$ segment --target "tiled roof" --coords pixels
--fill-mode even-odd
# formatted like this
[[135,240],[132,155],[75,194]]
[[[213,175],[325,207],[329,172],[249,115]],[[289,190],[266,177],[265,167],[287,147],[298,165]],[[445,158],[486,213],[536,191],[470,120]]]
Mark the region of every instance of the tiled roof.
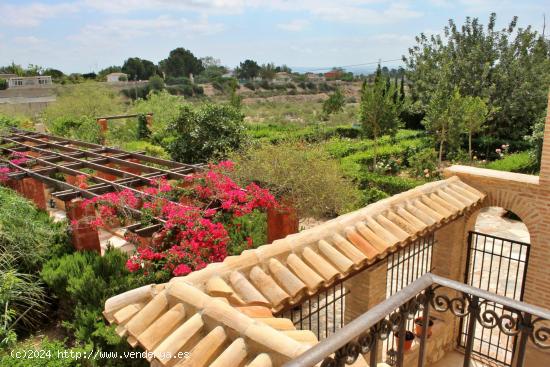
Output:
[[[456,177],[427,184],[383,200],[310,229],[275,242],[210,265],[185,277],[174,278],[167,284],[146,286],[111,298],[106,302],[104,314],[109,321],[118,324],[117,331],[127,337],[132,346],[140,345],[146,350],[154,353],[152,364],[161,366],[210,365],[241,366],[275,366],[295,357],[316,342],[315,335],[308,331],[296,331],[290,320],[273,318],[272,314],[284,308],[301,303],[304,298],[332,285],[382,258],[472,209],[485,198],[484,194],[465,184]],[[191,352],[190,357],[179,361],[163,359],[163,351],[174,354],[179,351]]]

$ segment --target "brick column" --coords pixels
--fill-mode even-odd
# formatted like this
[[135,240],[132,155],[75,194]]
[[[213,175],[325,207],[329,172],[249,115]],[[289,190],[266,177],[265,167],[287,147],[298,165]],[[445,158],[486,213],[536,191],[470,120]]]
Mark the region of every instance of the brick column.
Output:
[[101,142],[103,145],[105,142],[105,140],[108,129],[108,123],[107,119],[98,119],[97,122],[100,128]]
[[150,130],[152,129],[153,121],[153,115],[151,114],[146,114],[146,122],[147,126],[149,129]]
[[[345,299],[345,305],[344,322],[347,324],[356,318],[370,310],[373,307],[386,299],[387,275],[387,258],[376,264],[353,276],[344,283],[346,291],[350,292]],[[379,342],[377,355],[380,362],[382,355],[382,342]],[[368,356],[364,357],[368,360]]]
[[271,243],[277,239],[281,239],[291,234],[299,232],[299,219],[296,210],[293,205],[284,200],[281,200],[281,208],[269,208],[267,211],[267,242]]
[[[435,232],[435,244],[433,248],[432,265],[433,269],[431,273],[460,282],[464,282],[464,275],[467,251],[467,226],[468,218],[462,216],[442,227]],[[431,316],[442,321],[437,337],[430,340],[432,347],[439,351],[438,353],[431,353],[427,359],[431,364],[443,357],[445,353],[455,349],[457,338],[459,334],[460,319],[456,317],[449,311],[440,313],[431,309]],[[451,298],[459,296],[457,292],[441,288],[437,290],[437,294],[445,294]],[[477,216],[472,217],[474,223]]]
[[46,210],[47,206],[46,205],[45,189],[44,184],[40,181],[32,177],[28,177],[21,180],[22,193],[24,197],[34,202],[39,209]]
[[550,184],[550,92],[549,95],[547,113],[545,122],[544,137],[541,162],[540,179],[540,183],[544,185],[545,184]]
[[96,251],[100,253],[101,251],[100,243],[97,228],[92,227],[89,223],[89,221],[95,218],[95,212],[93,208],[82,208],[82,199],[78,198],[65,202],[65,205],[67,216],[70,222],[78,221],[78,224],[72,227],[72,240],[73,246],[77,251],[88,250]]

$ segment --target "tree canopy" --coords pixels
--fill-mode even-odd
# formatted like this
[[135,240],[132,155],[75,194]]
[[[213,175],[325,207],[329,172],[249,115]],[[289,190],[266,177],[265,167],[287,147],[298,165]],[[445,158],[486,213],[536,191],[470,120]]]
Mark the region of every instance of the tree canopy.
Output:
[[495,29],[496,15],[492,13],[485,28],[477,18],[466,18],[464,25],[458,27],[452,19],[444,30],[443,37],[436,35],[428,37],[422,33],[416,39],[416,45],[409,49],[409,55],[403,58],[407,67],[407,78],[411,88],[412,96],[424,112],[436,94],[441,93],[438,88],[449,91],[457,87],[460,95],[479,97],[486,101],[490,110],[494,112],[488,117],[486,134],[502,141],[522,140],[524,135],[529,134],[535,121],[545,112],[550,74],[549,42],[530,27],[524,28],[517,28],[517,17],[513,18],[507,27],[500,30]]
[[201,73],[204,69],[202,62],[190,51],[181,47],[171,51],[167,59],[162,60],[159,64],[160,68],[165,74],[166,77],[189,77],[190,74],[197,75]]
[[246,79],[252,79],[258,76],[261,68],[260,67],[257,62],[249,59],[246,60],[240,63],[236,70],[236,73],[239,78]]
[[121,71],[127,74],[130,80],[148,80],[153,76],[157,74],[158,69],[156,65],[152,62],[148,60],[142,59],[138,57],[133,57],[126,60],[122,66]]

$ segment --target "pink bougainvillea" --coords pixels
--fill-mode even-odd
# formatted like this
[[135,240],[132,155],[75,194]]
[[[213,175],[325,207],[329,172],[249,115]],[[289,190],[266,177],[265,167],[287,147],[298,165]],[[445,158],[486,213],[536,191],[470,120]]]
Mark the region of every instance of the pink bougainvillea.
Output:
[[[170,181],[163,177],[149,181],[149,186],[140,189],[140,193],[130,190],[104,194],[83,202],[83,207],[94,207],[99,218],[91,223],[100,226],[117,222],[123,223],[130,210],[141,210],[142,218],[158,218],[163,220],[163,226],[154,236],[150,245],[146,246],[136,240],[135,236],[129,236],[128,240],[135,241],[138,248],[125,265],[129,271],[150,274],[160,271],[165,271],[175,276],[182,276],[205,267],[209,263],[222,261],[227,255],[227,246],[231,240],[227,230],[232,226],[232,218],[241,217],[257,209],[266,209],[277,205],[275,198],[267,191],[252,183],[243,189],[232,180],[226,173],[234,167],[232,162],[226,161],[210,166],[209,170],[188,176],[184,182]],[[244,241],[245,248],[253,247],[253,239],[247,236]]]

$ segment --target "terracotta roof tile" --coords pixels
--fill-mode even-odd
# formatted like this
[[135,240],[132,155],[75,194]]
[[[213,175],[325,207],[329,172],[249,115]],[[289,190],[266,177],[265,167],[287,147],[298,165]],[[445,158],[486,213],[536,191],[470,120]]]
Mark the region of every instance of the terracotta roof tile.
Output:
[[[221,263],[212,264],[185,277],[175,278],[166,284],[145,286],[111,298],[106,302],[104,314],[108,321],[117,324],[117,333],[127,337],[131,345],[138,345],[153,353],[152,365],[161,366],[277,366],[297,356],[317,342],[314,334],[305,330],[296,330],[291,320],[272,317],[274,313],[300,303],[304,299],[360,270],[474,208],[485,198],[484,194],[453,177],[446,180],[430,183],[373,204],[310,229],[254,250],[248,250]],[[169,359],[167,353],[175,354],[182,351],[191,353],[187,358]],[[367,365],[361,358],[356,366]]]

